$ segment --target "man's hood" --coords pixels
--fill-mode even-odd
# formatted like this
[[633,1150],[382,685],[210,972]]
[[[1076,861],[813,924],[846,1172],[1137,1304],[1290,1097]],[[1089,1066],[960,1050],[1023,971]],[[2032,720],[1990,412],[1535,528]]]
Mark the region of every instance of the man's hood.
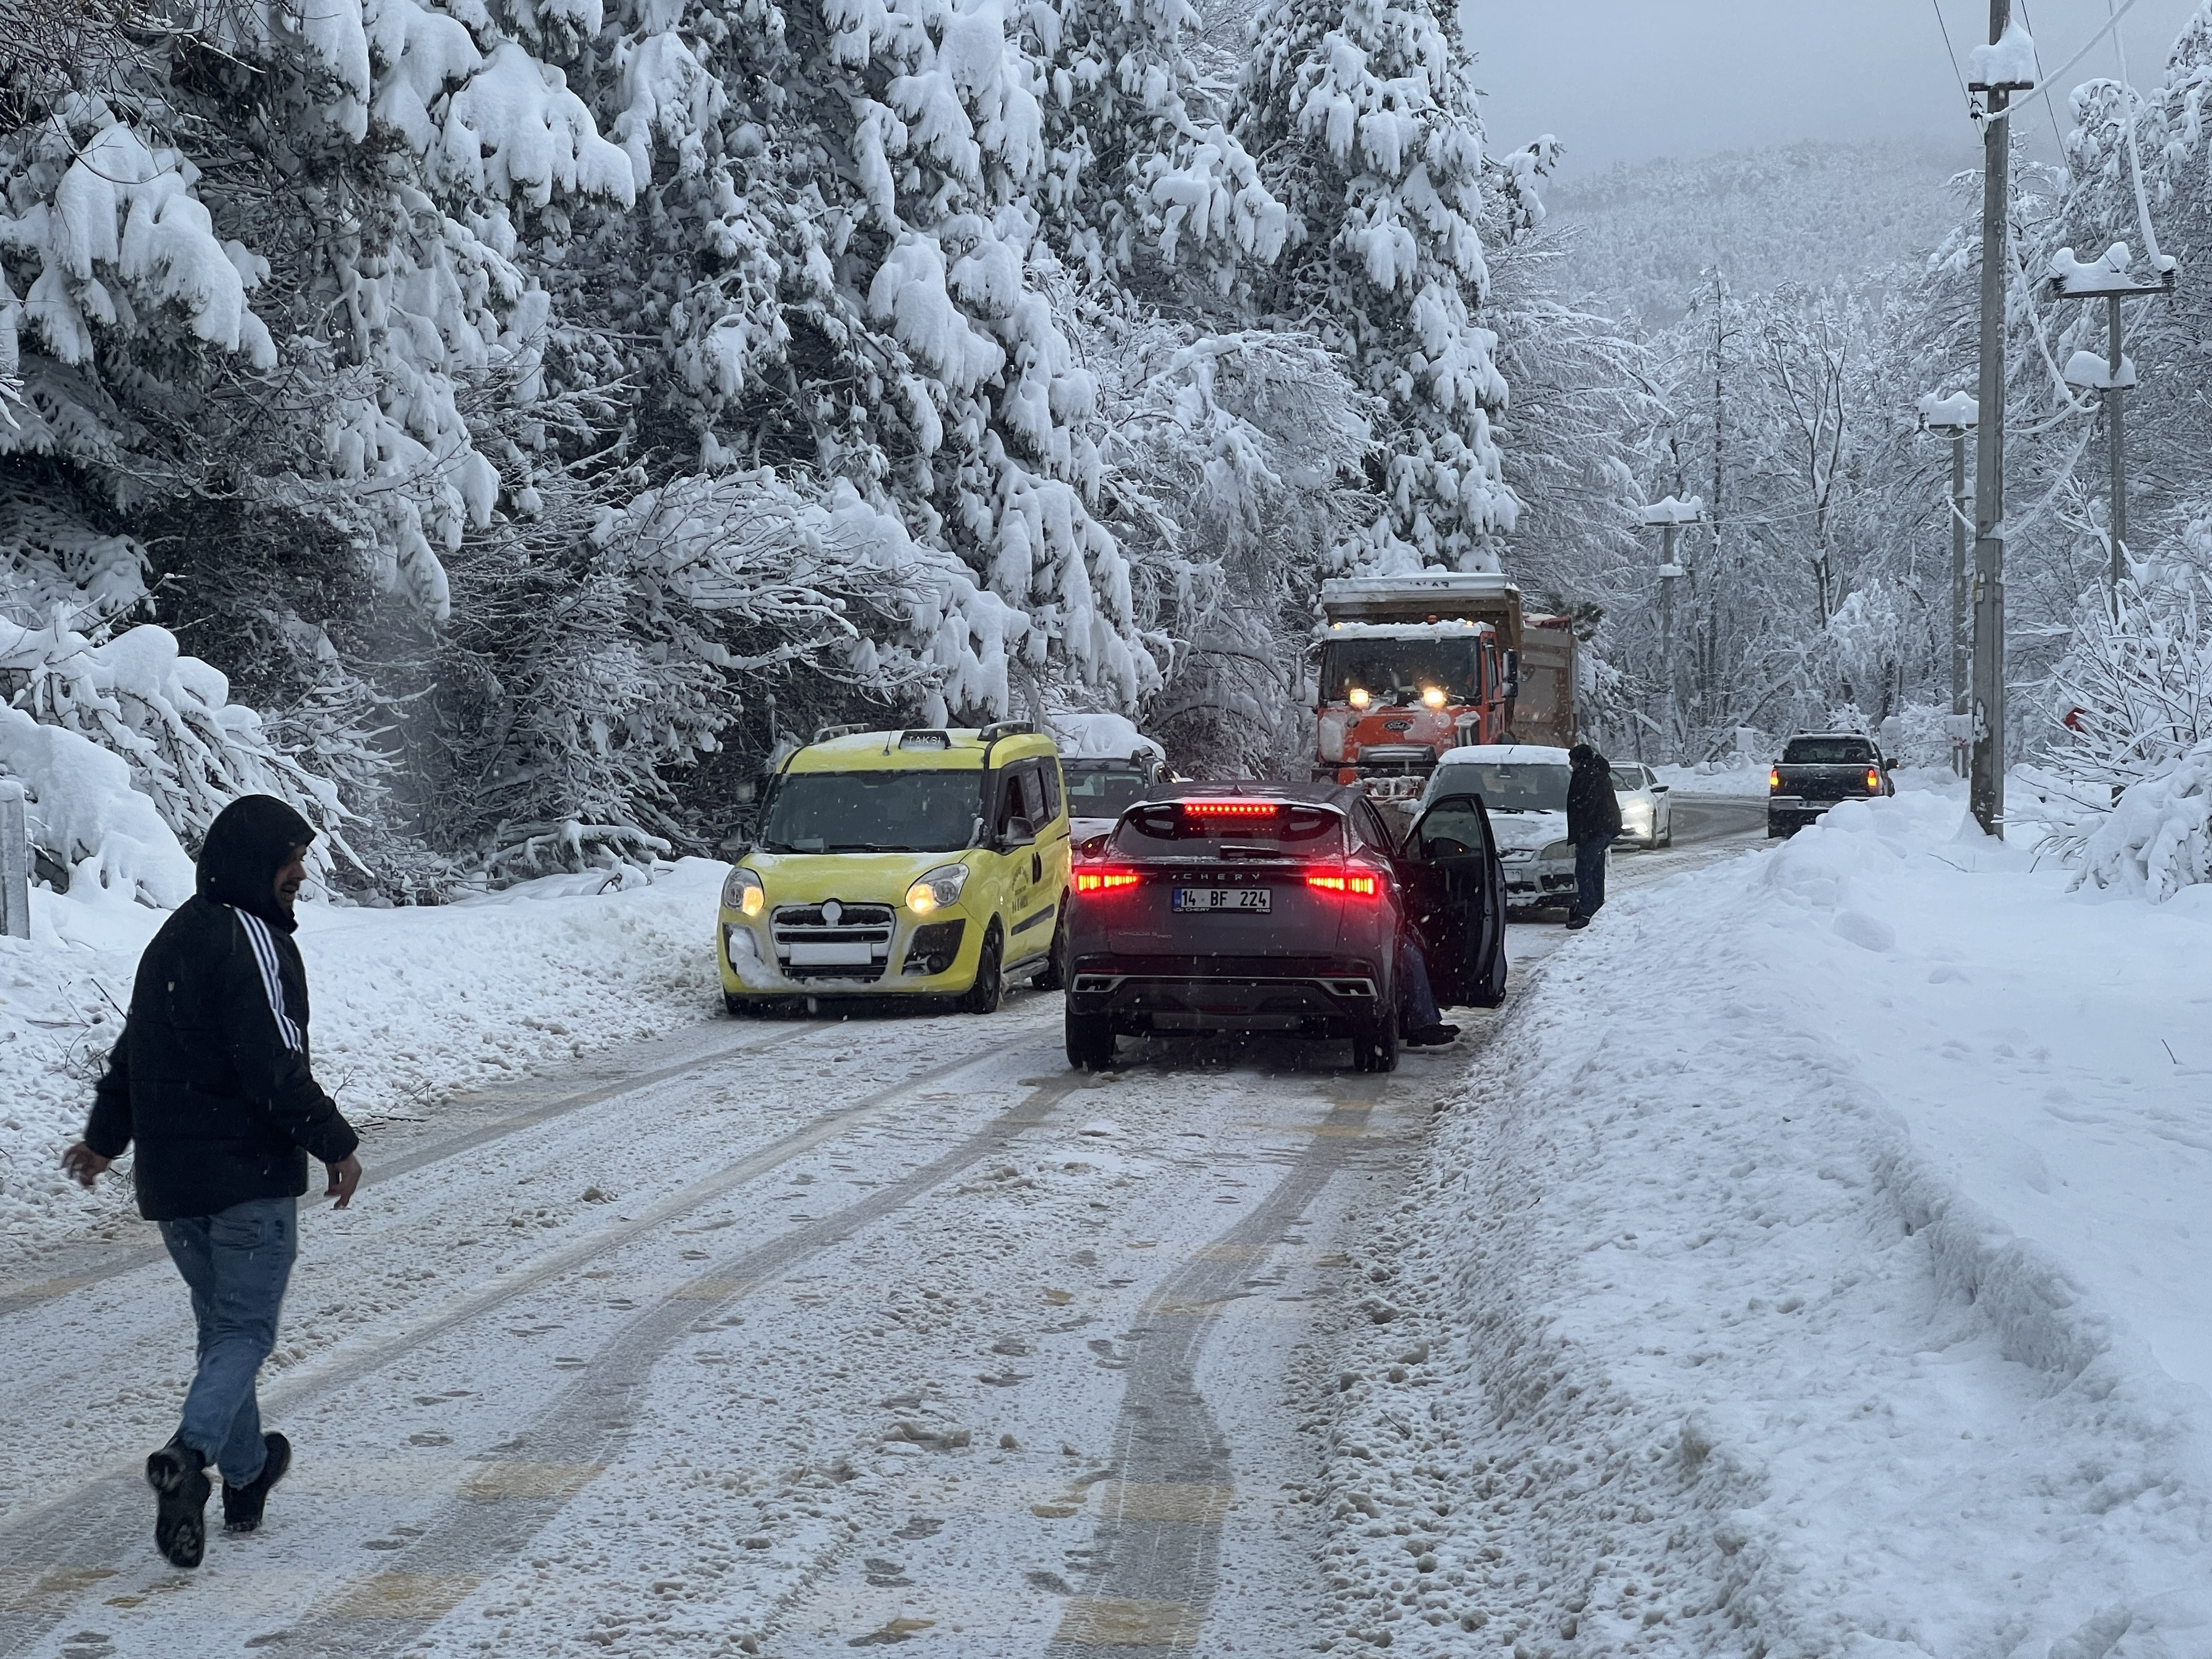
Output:
[[209,829],[198,861],[197,890],[201,896],[244,910],[289,932],[295,925],[275,899],[274,878],[295,849],[311,843],[316,832],[300,813],[282,800],[264,794],[240,797],[221,812]]

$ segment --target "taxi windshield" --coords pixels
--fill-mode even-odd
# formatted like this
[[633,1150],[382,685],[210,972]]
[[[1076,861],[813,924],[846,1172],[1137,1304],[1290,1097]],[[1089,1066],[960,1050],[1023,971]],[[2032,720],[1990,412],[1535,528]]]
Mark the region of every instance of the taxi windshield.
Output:
[[920,769],[839,773],[787,774],[779,781],[762,827],[759,846],[772,853],[938,852],[963,849],[972,843],[981,810],[981,773],[975,769]]

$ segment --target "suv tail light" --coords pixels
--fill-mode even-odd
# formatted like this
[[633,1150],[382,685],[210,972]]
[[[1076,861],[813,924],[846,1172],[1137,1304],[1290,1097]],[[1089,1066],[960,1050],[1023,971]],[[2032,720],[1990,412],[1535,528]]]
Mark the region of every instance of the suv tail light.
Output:
[[1373,872],[1349,866],[1328,866],[1311,869],[1305,873],[1305,883],[1312,889],[1362,897],[1374,897],[1381,891],[1379,878]]
[[1074,873],[1074,884],[1078,893],[1092,893],[1133,887],[1139,884],[1140,878],[1137,871],[1112,867],[1079,868]]
[[1272,800],[1231,799],[1227,800],[1186,800],[1181,803],[1182,810],[1190,816],[1202,817],[1254,818],[1275,816],[1279,804]]

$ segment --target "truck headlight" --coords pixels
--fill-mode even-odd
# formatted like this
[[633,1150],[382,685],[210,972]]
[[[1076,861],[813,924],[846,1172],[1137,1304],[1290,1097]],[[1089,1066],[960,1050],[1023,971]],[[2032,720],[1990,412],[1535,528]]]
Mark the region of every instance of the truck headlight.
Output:
[[721,894],[721,904],[726,908],[738,910],[749,918],[761,915],[765,904],[764,887],[758,875],[750,869],[738,866],[732,868],[726,878]]
[[927,915],[938,908],[955,902],[959,897],[969,872],[965,865],[951,865],[931,871],[916,880],[906,894],[906,906],[916,915]]

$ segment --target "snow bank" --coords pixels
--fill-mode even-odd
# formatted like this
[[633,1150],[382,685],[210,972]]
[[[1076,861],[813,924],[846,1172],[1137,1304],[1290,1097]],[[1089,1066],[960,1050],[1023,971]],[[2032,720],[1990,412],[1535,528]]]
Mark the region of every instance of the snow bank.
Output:
[[1652,769],[1659,780],[1678,795],[1728,798],[1756,798],[1764,799],[1768,793],[1766,766],[1747,764],[1699,765],[1695,767],[1655,765]]
[[2212,742],[2199,744],[2172,770],[2129,786],[2085,842],[2077,886],[2161,902],[2188,889],[2212,882]]
[[[302,904],[299,939],[310,976],[315,1072],[356,1124],[434,1112],[443,1096],[531,1067],[546,1067],[600,1044],[653,1035],[710,1015],[720,1005],[710,938],[723,864],[686,859],[649,884],[602,892],[603,875],[553,877],[446,907],[381,910]],[[0,939],[0,1234],[18,1247],[39,1248],[81,1224],[93,1203],[125,1204],[121,1195],[92,1200],[59,1178],[58,1156],[80,1131],[102,1057],[113,1041],[140,952],[166,917],[119,890],[76,882],[67,896],[33,892],[32,940]]]
[[1337,1635],[1419,1654],[1542,1650],[1554,1654],[2178,1656],[2211,1652],[2212,1240],[2197,1237],[2212,1158],[2202,1110],[2212,1058],[2203,1014],[2210,905],[2080,902],[2064,876],[1963,829],[1956,799],[1911,793],[1846,805],[1781,847],[1626,895],[1550,963],[1436,1133],[1424,1177],[1363,1265],[1375,1290],[1345,1352],[1330,1440]]

